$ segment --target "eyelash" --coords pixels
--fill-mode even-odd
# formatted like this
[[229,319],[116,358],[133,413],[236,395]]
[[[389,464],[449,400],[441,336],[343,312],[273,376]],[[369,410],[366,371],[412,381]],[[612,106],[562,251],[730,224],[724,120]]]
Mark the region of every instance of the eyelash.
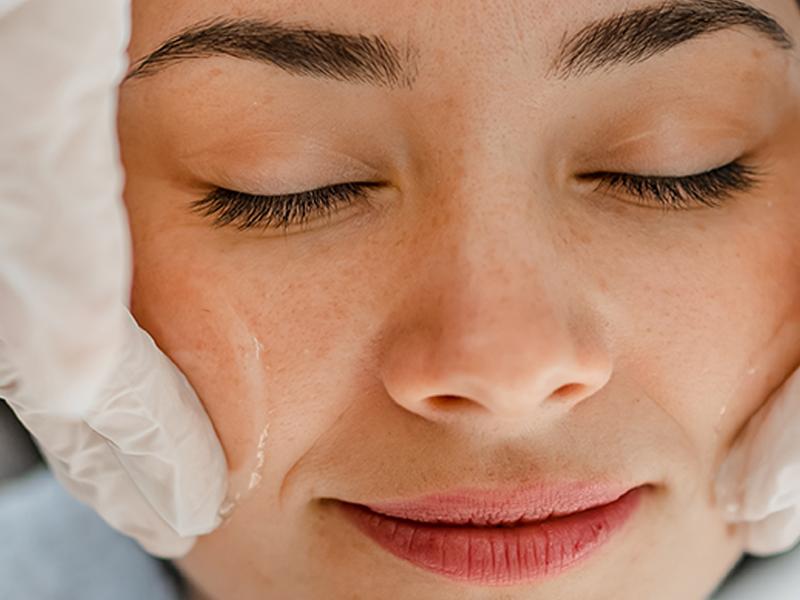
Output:
[[[344,207],[369,198],[369,190],[384,185],[377,182],[348,182],[291,194],[270,196],[249,194],[219,187],[203,198],[192,203],[192,209],[204,217],[211,218],[216,227],[233,226],[241,231],[258,228],[287,230],[293,226],[305,224],[312,217],[327,217]],[[758,182],[758,174],[753,168],[736,161],[718,168],[698,174],[682,177],[645,176],[624,173],[598,172],[580,177],[597,181],[596,190],[619,190],[642,199],[652,201],[665,210],[685,210],[697,205],[711,208],[720,206],[735,193],[751,190]]]
[[723,166],[701,173],[681,177],[659,176],[645,176],[621,173],[597,172],[583,177],[597,181],[596,191],[609,190],[619,190],[642,199],[654,202],[663,210],[685,210],[697,206],[712,208],[719,207],[736,193],[750,191],[759,184],[759,174],[757,170],[739,161],[734,161]]
[[212,218],[216,227],[233,226],[240,230],[259,228],[279,228],[285,231],[293,226],[305,224],[311,217],[328,216],[357,201],[369,199],[369,189],[384,185],[376,182],[347,182],[306,191],[282,195],[254,195],[218,187],[204,198],[192,203],[192,209],[205,217]]

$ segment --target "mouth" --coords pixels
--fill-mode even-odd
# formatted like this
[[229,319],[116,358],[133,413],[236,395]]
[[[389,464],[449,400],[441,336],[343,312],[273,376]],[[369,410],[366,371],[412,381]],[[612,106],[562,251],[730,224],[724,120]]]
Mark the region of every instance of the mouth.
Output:
[[337,501],[343,516],[361,532],[391,554],[418,567],[450,579],[482,585],[512,585],[530,582],[562,573],[585,559],[611,539],[636,512],[648,486],[642,485],[634,488],[583,483],[554,487],[538,487],[501,492],[467,489],[415,499],[363,504]]

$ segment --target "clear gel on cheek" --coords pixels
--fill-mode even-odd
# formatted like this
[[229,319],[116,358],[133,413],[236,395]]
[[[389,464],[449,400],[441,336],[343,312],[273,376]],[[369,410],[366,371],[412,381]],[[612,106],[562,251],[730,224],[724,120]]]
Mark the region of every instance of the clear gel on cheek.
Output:
[[262,480],[262,473],[265,456],[265,448],[269,430],[268,423],[260,434],[256,453],[246,469],[241,469],[230,474],[228,494],[220,509],[219,514],[223,525],[229,520],[236,506],[258,487]]
[[[191,366],[191,372],[207,369],[221,354],[228,357],[224,368],[234,375],[230,380],[237,383],[230,393],[236,395],[238,416],[223,427],[209,414],[218,432],[222,431],[229,439],[224,439],[229,466],[231,462],[230,452],[235,452],[234,462],[238,465],[233,469],[228,468],[227,494],[218,511],[219,527],[224,526],[235,512],[236,507],[252,494],[262,483],[265,466],[269,452],[267,446],[269,439],[270,423],[273,410],[267,379],[270,371],[264,344],[251,326],[231,304],[228,298],[216,296],[208,300],[210,305],[215,306],[215,319],[222,329],[215,330],[221,334],[214,338],[216,345],[210,356],[195,348],[170,351],[171,357],[184,366]],[[200,396],[206,409],[215,408],[219,411],[218,420],[224,409],[225,398],[212,399]],[[242,450],[241,439],[251,446]],[[205,395],[215,392],[201,389]]]
[[743,371],[743,372],[731,387],[731,391],[725,396],[725,400],[719,411],[718,418],[714,426],[715,437],[718,438],[723,428],[723,424],[729,408],[730,404],[735,401],[742,394],[742,389],[746,386],[751,385],[750,380],[760,371],[760,367],[753,365]]
[[[236,507],[258,488],[262,481],[266,455],[266,447],[269,436],[269,427],[272,408],[267,408],[260,420],[259,428],[254,430],[252,438],[257,440],[250,459],[234,471],[229,472],[228,494],[219,511],[222,526],[227,523],[235,511]],[[263,363],[264,346],[259,337],[251,331],[246,322],[230,305],[231,313],[236,316],[232,319],[236,331],[230,332],[243,341],[236,347],[240,348],[239,362],[240,366],[239,371],[247,381],[246,388],[251,407],[261,407],[268,398],[265,371],[269,371],[269,367]],[[258,415],[253,414],[252,423],[259,423]]]

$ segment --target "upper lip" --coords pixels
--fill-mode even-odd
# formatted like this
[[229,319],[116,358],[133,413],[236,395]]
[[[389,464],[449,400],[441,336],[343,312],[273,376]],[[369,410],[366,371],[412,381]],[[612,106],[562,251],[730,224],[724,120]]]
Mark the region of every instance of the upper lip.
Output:
[[410,499],[399,499],[363,504],[372,511],[391,517],[429,523],[443,523],[457,525],[496,525],[533,522],[575,513],[611,503],[632,489],[631,485],[603,482],[574,481],[554,484],[539,483],[522,487],[495,489],[464,487]]

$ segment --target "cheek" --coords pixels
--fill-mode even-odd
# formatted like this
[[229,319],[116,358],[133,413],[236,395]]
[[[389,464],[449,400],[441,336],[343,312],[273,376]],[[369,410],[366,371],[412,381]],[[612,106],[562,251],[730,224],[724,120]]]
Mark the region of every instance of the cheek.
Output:
[[267,400],[272,395],[267,391],[262,364],[263,344],[248,323],[247,316],[230,301],[237,296],[238,289],[227,287],[224,292],[217,288],[209,289],[207,281],[214,281],[213,273],[206,267],[201,274],[183,266],[174,270],[162,263],[158,269],[148,269],[147,261],[141,262],[134,279],[132,310],[140,325],[152,335],[158,345],[178,366],[191,382],[213,423],[226,453],[229,469],[235,471],[246,466],[252,458],[257,441],[266,424]]
[[758,214],[763,208],[755,206],[731,213],[730,220],[717,228],[711,225],[692,233],[690,243],[676,244],[681,252],[659,247],[660,257],[648,259],[660,269],[629,271],[615,289],[628,300],[623,304],[627,317],[618,319],[616,323],[627,323],[619,340],[620,356],[617,366],[642,394],[649,396],[680,428],[687,444],[709,469],[720,460],[745,421],[761,406],[768,395],[800,362],[800,274],[796,257],[800,254],[796,218],[775,215],[776,221]]

